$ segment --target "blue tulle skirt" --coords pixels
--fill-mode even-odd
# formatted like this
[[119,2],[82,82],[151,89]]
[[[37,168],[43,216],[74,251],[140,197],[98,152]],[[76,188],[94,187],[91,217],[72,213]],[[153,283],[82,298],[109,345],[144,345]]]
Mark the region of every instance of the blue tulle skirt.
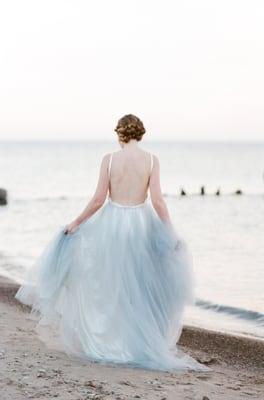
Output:
[[74,233],[64,235],[65,226],[61,227],[48,244],[34,265],[27,273],[24,280],[15,296],[20,302],[31,306],[30,316],[37,321],[35,329],[41,339],[49,347],[66,352],[69,357],[105,363],[122,364],[150,369],[183,371],[188,369],[205,371],[209,369],[178,349],[176,345],[182,330],[183,313],[186,305],[194,303],[192,264],[185,242],[179,237],[174,228],[163,222],[156,213],[150,202],[146,201],[136,206],[125,206],[114,202],[109,198],[101,209],[80,225]]

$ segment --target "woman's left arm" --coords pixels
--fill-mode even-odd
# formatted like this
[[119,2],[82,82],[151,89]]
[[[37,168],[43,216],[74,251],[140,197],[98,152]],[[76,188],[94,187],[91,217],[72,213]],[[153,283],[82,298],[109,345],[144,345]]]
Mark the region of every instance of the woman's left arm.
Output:
[[94,194],[92,198],[86,207],[80,215],[73,221],[69,224],[65,230],[65,233],[70,233],[74,232],[79,225],[84,221],[94,214],[99,208],[101,208],[105,201],[107,194],[109,186],[108,170],[108,166],[110,154],[106,154],[103,158],[101,162],[99,177],[96,189]]

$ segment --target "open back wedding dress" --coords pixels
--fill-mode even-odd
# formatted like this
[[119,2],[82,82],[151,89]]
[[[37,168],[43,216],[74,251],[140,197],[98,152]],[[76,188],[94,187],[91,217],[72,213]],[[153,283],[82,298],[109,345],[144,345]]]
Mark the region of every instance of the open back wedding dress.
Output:
[[[64,227],[60,227],[33,266],[27,273],[23,282],[15,296],[20,302],[31,306],[30,317],[37,320],[35,330],[48,347],[64,351],[71,357],[89,361],[126,365],[150,369],[183,371],[188,370],[205,371],[210,369],[178,349],[176,344],[181,334],[185,305],[194,303],[191,258],[185,243],[172,227],[162,221],[157,214],[148,198],[142,203],[130,206],[116,203],[109,196],[104,205],[88,219],[82,223],[74,233],[64,235]],[[112,156],[111,155],[108,171],[110,176]],[[152,169],[153,159],[151,154],[150,163]]]

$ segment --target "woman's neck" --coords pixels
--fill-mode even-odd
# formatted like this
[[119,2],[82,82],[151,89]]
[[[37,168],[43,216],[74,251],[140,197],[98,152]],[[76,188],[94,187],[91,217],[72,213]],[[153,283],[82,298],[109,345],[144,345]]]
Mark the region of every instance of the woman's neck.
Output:
[[138,141],[136,139],[132,139],[127,143],[122,143],[122,147],[124,150],[131,149],[138,148]]

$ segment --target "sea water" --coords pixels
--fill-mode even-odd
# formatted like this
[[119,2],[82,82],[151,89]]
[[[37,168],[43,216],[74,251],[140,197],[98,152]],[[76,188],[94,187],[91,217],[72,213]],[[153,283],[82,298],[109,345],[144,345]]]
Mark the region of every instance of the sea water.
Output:
[[[158,155],[160,162],[161,186],[176,229],[186,240],[192,253],[196,285],[196,306],[187,308],[184,323],[188,325],[260,338],[264,339],[264,182],[264,143],[208,143],[158,142],[144,141],[139,146]],[[0,142],[0,187],[8,189],[8,205],[0,207],[0,274],[20,283],[26,270],[31,267],[36,259],[59,226],[71,222],[86,206],[96,187],[101,159],[104,154],[119,149],[117,142],[79,142]],[[201,186],[205,186],[205,195],[200,195]],[[237,189],[242,190],[242,195],[234,194]],[[182,188],[187,196],[179,195]],[[215,195],[220,188],[220,196]]]

